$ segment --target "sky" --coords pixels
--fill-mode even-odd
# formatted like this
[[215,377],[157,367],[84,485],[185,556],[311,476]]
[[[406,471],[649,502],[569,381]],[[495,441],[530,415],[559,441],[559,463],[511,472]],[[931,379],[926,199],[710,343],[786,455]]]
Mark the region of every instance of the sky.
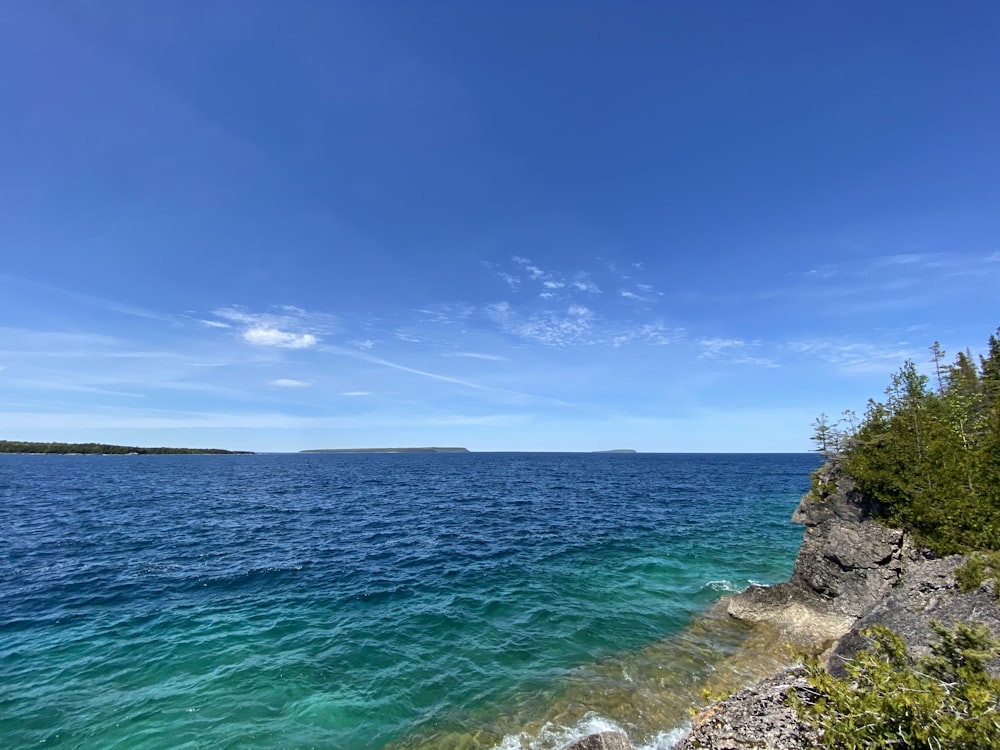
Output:
[[1000,322],[1000,5],[994,2],[704,2],[496,1],[6,0],[0,32],[0,439],[208,447],[264,451],[359,447],[462,446],[478,451],[794,452],[808,450],[815,417],[863,409],[907,358],[929,372],[930,344],[979,353]]

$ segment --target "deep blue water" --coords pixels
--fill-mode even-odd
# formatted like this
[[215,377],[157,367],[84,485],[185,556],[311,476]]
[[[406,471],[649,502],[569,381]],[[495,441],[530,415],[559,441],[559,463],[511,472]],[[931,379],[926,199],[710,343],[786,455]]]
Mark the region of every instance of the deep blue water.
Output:
[[640,745],[665,747],[675,717],[642,707],[649,691],[687,683],[736,641],[729,631],[702,632],[699,649],[690,645],[693,618],[726,591],[787,579],[803,530],[787,521],[819,460],[814,455],[592,454],[334,454],[229,456],[0,456],[0,747],[93,748],[543,748],[604,722],[625,728]]

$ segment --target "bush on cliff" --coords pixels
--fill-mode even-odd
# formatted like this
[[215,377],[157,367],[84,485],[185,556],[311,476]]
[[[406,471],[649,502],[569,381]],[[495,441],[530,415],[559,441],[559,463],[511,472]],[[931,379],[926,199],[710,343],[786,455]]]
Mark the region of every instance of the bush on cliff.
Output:
[[989,675],[985,666],[1000,649],[1000,645],[985,627],[960,625],[952,632],[932,623],[939,640],[929,656],[911,663],[903,640],[887,628],[876,626],[864,632],[873,645],[846,665],[847,678],[835,678],[815,660],[808,665],[807,674],[814,693],[812,699],[804,701],[792,692],[789,696],[801,718],[820,730],[824,747],[848,750],[944,749],[973,750],[997,747],[1000,736],[1000,680]]
[[989,340],[987,353],[979,358],[978,368],[969,352],[960,353],[951,365],[944,362],[944,353],[936,342],[933,348],[934,382],[919,372],[912,361],[906,362],[887,387],[885,401],[870,400],[865,415],[857,427],[850,418],[846,430],[831,428],[822,417],[818,422],[814,437],[826,451],[839,450],[846,472],[854,477],[857,488],[874,500],[885,522],[911,530],[918,541],[939,554],[1000,549],[1000,329]]

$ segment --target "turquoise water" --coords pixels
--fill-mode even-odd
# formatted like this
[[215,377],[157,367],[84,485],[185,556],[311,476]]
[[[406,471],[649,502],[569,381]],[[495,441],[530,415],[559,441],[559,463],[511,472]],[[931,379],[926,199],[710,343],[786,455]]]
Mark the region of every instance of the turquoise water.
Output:
[[722,618],[697,617],[726,591],[787,579],[803,530],[787,521],[819,460],[813,455],[551,454],[481,454],[477,453],[213,456],[0,456],[0,675],[0,747],[117,748],[548,748],[592,728],[618,726],[647,747],[668,747],[681,715],[663,706],[684,702],[724,658],[738,652],[747,634]]

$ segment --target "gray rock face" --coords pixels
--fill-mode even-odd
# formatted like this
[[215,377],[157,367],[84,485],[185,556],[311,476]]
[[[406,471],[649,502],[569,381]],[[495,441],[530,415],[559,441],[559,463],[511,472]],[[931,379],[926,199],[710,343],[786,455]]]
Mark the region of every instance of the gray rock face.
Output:
[[634,750],[632,746],[625,735],[618,732],[601,732],[601,733],[590,735],[579,740],[564,748],[564,750]]
[[834,462],[820,469],[817,485],[820,493],[807,495],[793,514],[792,521],[806,525],[806,532],[789,582],[770,587],[752,587],[732,598],[729,607],[730,615],[748,622],[770,622],[784,629],[791,643],[806,650],[819,651],[849,631],[854,622],[899,581],[905,566],[903,551],[904,536],[901,530],[888,528],[872,520],[873,507],[855,488],[852,480],[841,473]]
[[[997,580],[987,581],[974,592],[960,593],[955,582],[955,571],[963,561],[961,555],[935,560],[910,547],[901,530],[884,527],[870,518],[875,509],[855,488],[853,482],[832,462],[818,473],[818,495],[806,495],[792,517],[807,528],[791,579],[786,583],[771,587],[753,587],[731,599],[729,614],[750,622],[770,622],[781,626],[792,644],[818,652],[831,643],[827,664],[832,672],[842,675],[844,663],[870,644],[860,633],[871,625],[882,624],[902,636],[912,656],[926,655],[935,640],[931,620],[952,629],[958,623],[982,623],[1000,638],[1000,608],[996,596]],[[799,721],[793,709],[783,703],[785,694],[791,689],[806,697],[806,681],[796,669],[779,673],[714,705],[697,717],[690,732],[674,750],[731,750],[753,748],[798,750],[819,745],[815,730]],[[994,675],[1000,676],[1000,655],[988,666]]]
[[[932,620],[952,630],[958,623],[970,624],[979,623],[989,628],[996,634],[1000,634],[1000,610],[994,588],[998,584],[995,580],[984,582],[975,592],[963,593],[958,590],[955,580],[955,571],[962,563],[965,557],[957,555],[941,559],[929,559],[915,556],[908,564],[906,574],[901,583],[857,620],[848,633],[838,641],[829,660],[829,670],[840,676],[844,675],[843,664],[870,644],[860,633],[875,624],[886,626],[903,638],[911,655],[917,657],[928,655],[936,637],[930,625]],[[988,665],[993,675],[1000,676],[1000,655]]]

